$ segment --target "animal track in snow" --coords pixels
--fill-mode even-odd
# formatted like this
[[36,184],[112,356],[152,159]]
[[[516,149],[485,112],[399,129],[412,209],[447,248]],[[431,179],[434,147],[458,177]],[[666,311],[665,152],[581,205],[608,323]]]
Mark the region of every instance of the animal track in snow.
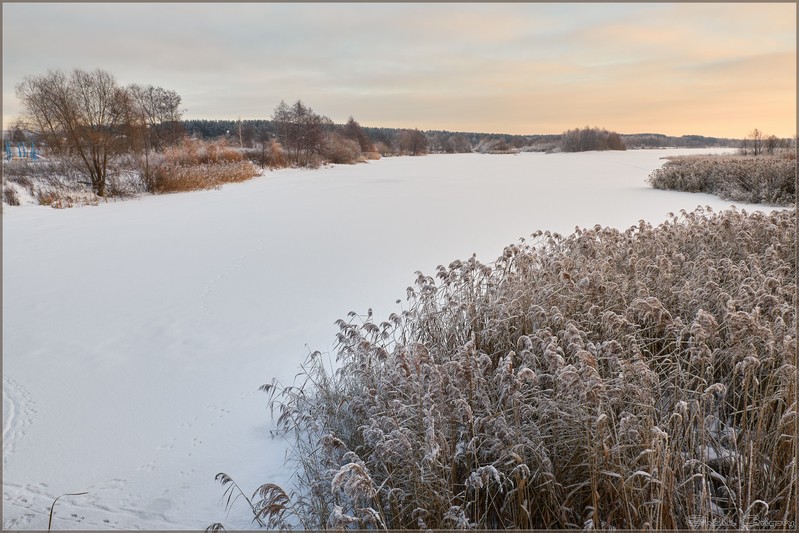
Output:
[[222,280],[231,276],[244,265],[247,258],[254,252],[263,250],[264,246],[263,238],[255,237],[256,245],[254,246],[243,244],[243,250],[234,257],[227,268],[209,279],[205,284],[200,296],[200,302],[199,306],[206,317],[211,317],[212,313],[212,306],[207,305],[207,298],[214,290],[216,285]]
[[215,405],[207,405],[206,408],[214,413],[217,417],[217,418],[221,419],[225,416],[231,413],[230,409],[229,409]]
[[2,430],[4,464],[9,456],[15,452],[20,441],[25,436],[27,426],[33,423],[36,412],[34,404],[28,391],[12,379],[4,376],[2,389],[3,401],[3,432]]
[[[128,483],[125,479],[115,478],[83,488],[88,494],[61,498],[56,505],[53,516],[53,529],[106,529],[130,528],[131,524],[147,524],[150,529],[162,530],[174,530],[177,525],[167,518],[164,513],[172,506],[172,499],[166,498],[147,503],[140,497],[131,495],[127,487]],[[29,529],[44,530],[48,522],[51,505],[59,494],[43,483],[20,485],[4,483],[3,489],[4,509],[23,508],[22,512],[11,518],[4,517],[3,529]],[[150,504],[157,504],[152,509]]]

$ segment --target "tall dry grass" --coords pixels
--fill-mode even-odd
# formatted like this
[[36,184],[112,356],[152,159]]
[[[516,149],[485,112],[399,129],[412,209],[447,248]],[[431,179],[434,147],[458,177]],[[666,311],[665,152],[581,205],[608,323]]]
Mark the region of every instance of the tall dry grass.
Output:
[[473,258],[438,267],[435,277],[420,274],[407,292],[408,308],[377,323],[370,313],[340,321],[336,362],[317,352],[309,357],[295,385],[265,385],[280,433],[292,440],[297,484],[292,492],[268,483],[255,492],[253,511],[271,527],[336,528],[582,528],[681,529],[703,525],[788,524],[796,519],[796,230],[793,210],[767,214],[730,211],[718,214],[699,208],[655,227],[643,222],[624,231],[596,226],[567,236],[537,231],[532,241],[509,246],[495,263],[486,266]]
[[653,188],[714,194],[726,200],[750,203],[761,203],[773,205],[792,206],[796,201],[796,185],[797,175],[795,154],[790,152],[774,156],[761,155],[756,157],[734,156],[692,156],[670,157],[665,164],[650,175],[649,181]]
[[289,162],[280,143],[275,138],[261,141],[255,148],[246,149],[242,151],[243,156],[253,163],[258,165],[262,168],[268,168],[273,169],[289,167]]
[[178,145],[169,148],[154,160],[153,181],[153,192],[164,193],[217,188],[226,183],[245,181],[258,175],[258,171],[252,163],[246,159],[240,151],[228,146],[223,142],[206,142],[185,137]]

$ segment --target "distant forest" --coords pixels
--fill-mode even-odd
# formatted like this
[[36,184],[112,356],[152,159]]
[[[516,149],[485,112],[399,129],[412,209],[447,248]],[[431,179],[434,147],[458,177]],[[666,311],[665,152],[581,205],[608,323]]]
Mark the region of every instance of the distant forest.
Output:
[[[570,130],[561,134],[519,135],[473,132],[456,132],[444,130],[430,130],[421,132],[426,142],[425,151],[429,153],[463,153],[475,151],[485,153],[512,153],[522,151],[578,151],[578,148],[570,148],[567,142],[575,132],[606,131],[587,127],[581,130]],[[181,121],[187,135],[197,138],[209,140],[225,137],[244,148],[253,148],[279,134],[275,121],[265,119],[253,120],[219,120],[193,119]],[[613,149],[668,148],[740,147],[741,139],[709,137],[699,135],[669,136],[655,133],[621,134],[610,132]],[[361,126],[363,131],[375,145],[388,152],[398,145],[404,129]],[[586,149],[604,149],[598,147]]]
[[[24,111],[3,134],[6,161],[35,159],[40,156],[46,162],[35,171],[76,176],[75,184],[88,182],[95,197],[114,196],[144,192],[171,192],[215,187],[224,182],[246,180],[258,173],[257,168],[317,167],[323,164],[349,164],[397,155],[417,156],[432,153],[462,153],[513,154],[521,152],[565,152],[677,147],[733,147],[756,156],[795,146],[795,141],[775,137],[755,129],[743,140],[692,135],[675,137],[651,133],[626,135],[589,125],[557,134],[525,135],[390,128],[361,126],[352,116],[345,124],[338,124],[298,100],[291,105],[282,100],[267,120],[184,120],[181,96],[173,90],[155,86],[135,84],[121,87],[111,73],[101,69],[90,71],[75,69],[69,72],[57,70],[25,78],[15,89]],[[54,196],[49,189],[39,193],[31,189],[28,193],[47,205],[75,203],[77,196]],[[122,184],[116,179],[123,174],[139,176],[134,184]],[[25,165],[18,165],[20,184],[29,182]],[[9,191],[7,203],[14,204],[14,191]]]

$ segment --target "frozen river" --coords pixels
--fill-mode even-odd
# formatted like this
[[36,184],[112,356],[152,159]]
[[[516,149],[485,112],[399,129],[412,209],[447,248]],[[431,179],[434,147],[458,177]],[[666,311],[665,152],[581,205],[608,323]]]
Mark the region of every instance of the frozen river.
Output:
[[658,224],[668,213],[709,204],[715,211],[732,205],[709,195],[651,190],[645,180],[667,154],[708,152],[704,150],[644,150],[600,153],[493,155],[474,154],[389,158],[360,165],[270,172],[247,183],[225,185],[222,190],[155,196],[63,211],[37,206],[5,207],[3,220],[3,527],[46,529],[51,502],[62,493],[88,492],[58,500],[53,529],[202,529],[214,521],[236,529],[251,527],[247,507],[241,500],[226,514],[214,475],[224,470],[248,493],[267,480],[284,484],[290,473],[283,466],[284,443],[269,438],[271,423],[265,396],[257,387],[276,377],[288,383],[310,350],[330,351],[337,329],[332,323],[352,310],[363,313],[372,306],[379,321],[395,310],[418,269],[431,275],[437,265],[475,254],[486,263],[500,255],[504,246],[539,229],[569,234],[576,228],[599,224],[627,228],[642,219]]

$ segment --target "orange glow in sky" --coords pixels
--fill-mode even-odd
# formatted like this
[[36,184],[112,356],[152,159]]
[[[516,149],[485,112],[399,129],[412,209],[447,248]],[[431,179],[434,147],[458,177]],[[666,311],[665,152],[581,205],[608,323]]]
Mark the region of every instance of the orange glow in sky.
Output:
[[362,125],[524,134],[559,133],[569,128],[594,125],[626,133],[695,134],[741,138],[754,128],[785,138],[796,134],[796,3],[564,4],[517,3],[505,4],[63,4],[3,4],[3,126],[21,113],[14,89],[24,76],[42,74],[49,69],[102,68],[114,74],[121,84],[153,84],[176,90],[182,97],[186,118],[269,118],[280,100],[302,100],[316,111],[342,123],[352,114]]

